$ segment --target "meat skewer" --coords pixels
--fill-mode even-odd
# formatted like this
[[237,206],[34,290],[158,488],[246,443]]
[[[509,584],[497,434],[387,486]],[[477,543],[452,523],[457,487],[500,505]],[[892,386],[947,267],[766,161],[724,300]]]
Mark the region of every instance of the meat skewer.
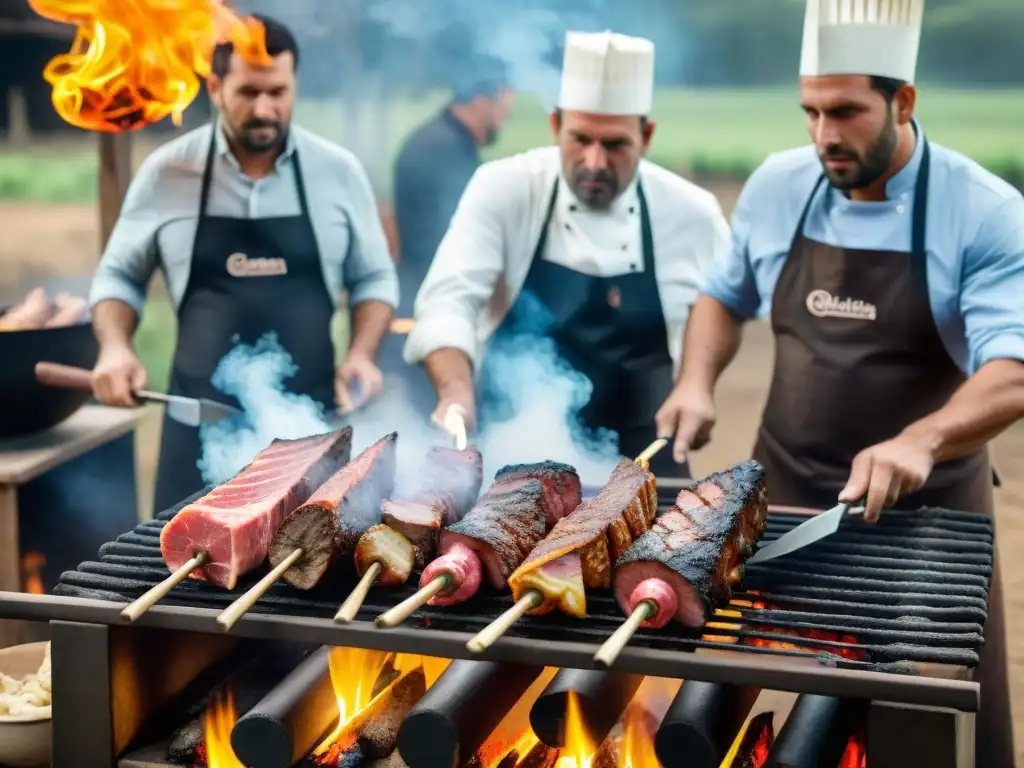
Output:
[[600,648],[594,658],[598,667],[609,668],[639,627],[662,628],[672,621],[694,629],[702,625],[713,603],[730,599],[733,585],[741,581],[744,561],[751,555],[767,524],[767,499],[763,467],[755,461],[747,461],[728,470],[712,474],[680,491],[674,507],[657,518],[649,531],[642,536],[616,561],[613,586],[617,602],[628,619]]
[[218,616],[217,625],[226,632],[257,602],[274,583],[281,579],[300,589],[310,589],[316,585],[335,561],[346,560],[352,553],[360,535],[380,519],[380,503],[394,491],[397,433],[392,432],[371,445],[356,458],[338,470],[317,488],[304,503],[289,514],[278,524],[265,553],[273,569]]
[[416,567],[421,568],[434,557],[441,529],[460,520],[474,504],[481,490],[483,467],[482,455],[475,448],[457,449],[435,447],[429,451],[422,474],[423,480],[418,489],[403,499],[386,499],[382,505],[382,523],[370,527],[360,538],[355,548],[354,561],[360,580],[334,618],[338,623],[348,623],[354,619],[372,585],[398,586],[406,582]]
[[564,612],[581,618],[586,615],[586,588],[607,588],[611,586],[611,564],[637,538],[649,529],[657,510],[657,494],[654,477],[648,469],[650,459],[669,442],[667,438],[659,438],[633,461],[623,458],[615,468],[608,482],[595,497],[582,503],[568,516],[558,523],[509,578],[515,604],[469,641],[466,648],[475,653],[481,653],[495,643],[515,622],[528,613],[544,614],[558,607]]
[[497,589],[503,589],[507,579],[554,525],[581,502],[581,483],[576,470],[569,465],[547,461],[535,464],[505,466],[499,470],[492,485],[464,518],[442,531],[438,557],[423,570],[418,592],[376,618],[376,624],[382,627],[396,626],[425,604],[452,605],[473,597],[485,577]]
[[161,553],[172,574],[123,609],[120,616],[128,622],[135,621],[181,582],[190,577],[232,589],[240,575],[256,567],[265,557],[270,538],[262,533],[278,523],[294,507],[305,502],[318,485],[349,460],[352,430],[347,427],[339,431],[297,440],[275,440],[234,478],[204,494],[195,494],[161,530]]

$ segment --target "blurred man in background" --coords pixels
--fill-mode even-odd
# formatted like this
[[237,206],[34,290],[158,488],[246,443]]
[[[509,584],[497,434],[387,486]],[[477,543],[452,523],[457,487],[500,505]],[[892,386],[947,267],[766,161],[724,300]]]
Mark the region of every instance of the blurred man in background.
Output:
[[[362,166],[351,153],[291,123],[299,53],[294,35],[279,23],[262,16],[271,66],[258,66],[243,59],[229,43],[216,46],[208,85],[219,120],[168,142],[147,157],[132,182],[92,285],[93,324],[101,348],[93,379],[94,394],[108,405],[133,406],[133,392],[146,386],[146,372],[131,343],[153,271],[161,269],[178,316],[178,337],[170,384],[171,394],[226,401],[210,382],[217,364],[237,342],[252,343],[272,331],[298,368],[285,384],[289,391],[308,396],[331,412],[351,399],[353,386],[367,399],[380,391],[382,377],[375,363],[379,344],[389,327],[398,298],[397,281],[370,183]],[[155,504],[158,511],[173,505],[204,486],[199,468],[200,444],[197,430],[164,419]],[[330,324],[343,288],[347,289],[352,316],[352,340],[345,361],[335,370]]]
[[[1024,416],[1024,200],[1020,192],[959,153],[929,142],[915,116],[915,74],[924,2],[913,0],[898,7],[883,0],[862,2],[858,13],[841,14],[830,0],[808,0],[799,94],[813,145],[771,155],[746,183],[733,216],[733,251],[714,269],[688,321],[682,375],[658,418],[663,430],[676,433],[676,460],[707,442],[715,419],[714,386],[738,349],[742,325],[767,304],[776,341],[775,369],[753,456],[764,465],[772,503],[821,509],[866,498],[867,519],[876,519],[883,508],[944,507],[992,516],[994,504],[988,442]],[[1010,768],[1014,763],[1001,588],[997,558],[990,588],[985,643],[974,679],[981,684],[976,766]]]
[[[709,265],[728,250],[730,231],[713,194],[644,159],[653,137],[654,47],[652,41],[609,33],[589,34],[571,32],[567,35],[560,99],[549,121],[558,145],[534,150],[482,165],[469,184],[415,302],[415,324],[404,351],[408,363],[424,365],[438,396],[434,419],[442,422],[449,406],[462,407],[471,425],[476,419],[479,392],[482,419],[515,417],[500,395],[502,387],[488,367],[487,343],[516,343],[532,336],[554,341],[560,358],[589,379],[594,388],[580,415],[583,426],[616,432],[621,453],[635,457],[655,438],[655,412],[670,391],[686,317]],[[676,466],[665,452],[650,463],[656,475],[688,476],[689,468]]]
[[471,81],[457,88],[451,101],[439,113],[414,131],[405,139],[396,161],[394,172],[394,200],[399,243],[398,271],[400,288],[399,317],[411,317],[415,298],[466,186],[481,163],[480,148],[493,145],[514,104],[514,92],[506,79],[503,66],[493,61],[473,62]]

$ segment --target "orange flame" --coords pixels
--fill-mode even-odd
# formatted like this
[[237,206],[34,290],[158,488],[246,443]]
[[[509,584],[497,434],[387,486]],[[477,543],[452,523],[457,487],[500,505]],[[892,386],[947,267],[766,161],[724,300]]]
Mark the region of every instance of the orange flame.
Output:
[[838,768],[867,768],[867,755],[864,735],[861,731],[850,738],[843,756],[839,764]]
[[747,720],[744,724],[722,762],[719,768],[761,768],[766,764],[774,742],[774,729],[773,722],[774,712],[762,712]]
[[45,556],[38,552],[33,551],[27,553],[22,559],[22,575],[25,592],[31,594],[44,594],[45,591],[42,572],[46,562]]
[[591,768],[594,756],[599,745],[595,744],[591,735],[587,731],[583,718],[577,694],[571,690],[567,697],[565,745],[560,752],[559,759],[555,764],[555,768]]
[[256,64],[270,65],[271,61],[265,46],[265,30],[259,20],[239,17],[219,0],[28,0],[34,11],[45,19],[77,25],[77,33],[70,52],[56,56],[46,66],[42,76],[51,85],[54,110],[69,124],[88,130],[107,132],[132,131],[170,116],[176,125],[199,91],[199,77],[209,76],[214,46],[221,41],[231,41],[241,56]]
[[212,704],[208,706],[204,718],[204,748],[207,768],[246,768],[235,755],[230,744],[230,733],[237,719],[237,712],[232,691],[228,690],[226,694],[217,696]]
[[316,757],[338,754],[346,751],[355,743],[366,723],[376,712],[379,704],[387,700],[388,690],[397,680],[422,666],[427,688],[431,686],[451,662],[446,659],[407,654],[397,654],[392,657],[392,664],[397,676],[373,697],[373,688],[389,657],[389,652],[357,648],[337,647],[331,649],[329,663],[332,685],[336,694],[339,713],[339,723],[331,733],[312,753]]

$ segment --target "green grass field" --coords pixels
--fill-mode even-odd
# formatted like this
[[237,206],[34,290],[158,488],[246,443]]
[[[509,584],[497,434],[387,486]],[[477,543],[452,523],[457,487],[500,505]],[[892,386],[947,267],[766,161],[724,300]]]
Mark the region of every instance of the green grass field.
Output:
[[[651,159],[685,173],[693,171],[743,177],[770,152],[806,143],[807,138],[794,89],[698,90],[668,89],[658,92],[654,116],[658,125]],[[931,139],[965,153],[1002,175],[1024,186],[1024,90],[969,91],[922,87],[918,113]],[[88,202],[96,198],[97,162],[93,142],[61,142],[28,150],[6,150],[0,157],[0,198],[55,202]],[[497,144],[486,153],[491,158],[550,143],[549,127],[540,103],[523,96]],[[428,94],[421,99],[396,102],[377,114],[386,121],[387,145],[385,149],[392,156],[406,134],[443,104],[444,94]],[[345,110],[338,103],[300,102],[296,121],[331,139],[345,142]],[[389,173],[382,172],[374,180],[382,196],[388,195]],[[153,141],[142,141],[134,158],[139,161]]]

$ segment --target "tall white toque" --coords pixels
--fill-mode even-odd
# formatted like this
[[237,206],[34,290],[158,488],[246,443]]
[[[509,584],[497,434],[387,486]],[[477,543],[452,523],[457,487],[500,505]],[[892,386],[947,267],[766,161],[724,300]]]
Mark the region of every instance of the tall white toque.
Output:
[[560,95],[558,105],[561,109],[597,114],[623,116],[647,116],[652,108],[654,83],[654,43],[648,39],[623,35],[606,31],[602,33],[586,33],[569,31],[566,36]]
[[887,77],[910,82],[915,78],[925,0],[807,0],[800,69],[800,76],[852,74]]

